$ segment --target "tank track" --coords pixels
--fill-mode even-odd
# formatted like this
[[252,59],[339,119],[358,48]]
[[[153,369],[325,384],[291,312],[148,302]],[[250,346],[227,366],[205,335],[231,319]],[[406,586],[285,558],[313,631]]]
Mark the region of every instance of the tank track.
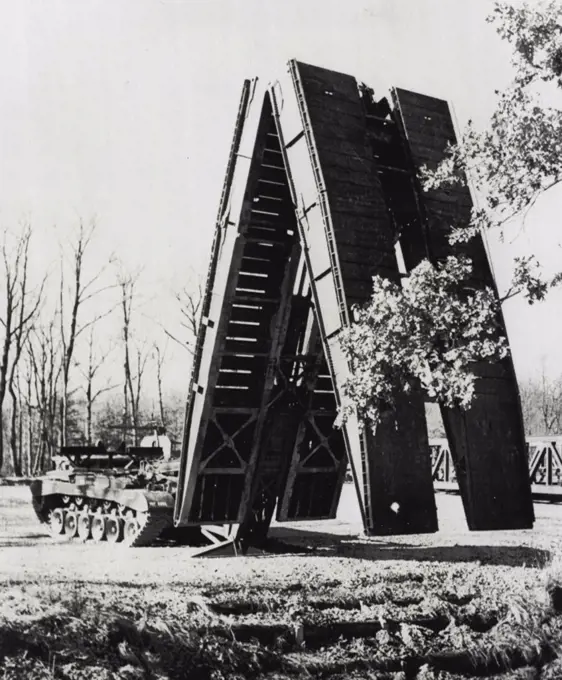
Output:
[[152,508],[148,510],[146,520],[133,540],[129,544],[130,547],[146,547],[152,545],[164,531],[173,525],[173,513],[171,509]]
[[[139,527],[138,531],[132,540],[127,540],[123,537],[117,542],[130,547],[146,547],[154,544],[158,539],[162,533],[173,528],[173,508],[152,507],[138,517]],[[51,511],[58,508],[66,512],[65,507],[54,499],[50,502],[44,497],[32,493],[32,506],[37,517],[42,524],[50,524],[49,516]],[[113,517],[114,515],[104,514],[105,517]],[[87,542],[93,541],[90,537]],[[125,522],[125,517],[121,519]],[[60,537],[64,536],[63,532]]]

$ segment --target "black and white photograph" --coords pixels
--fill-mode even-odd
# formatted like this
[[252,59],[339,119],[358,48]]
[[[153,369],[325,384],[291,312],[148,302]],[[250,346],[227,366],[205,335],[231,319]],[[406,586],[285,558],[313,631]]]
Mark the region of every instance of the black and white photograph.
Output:
[[0,0],[0,679],[10,680],[562,680],[562,60],[562,0]]

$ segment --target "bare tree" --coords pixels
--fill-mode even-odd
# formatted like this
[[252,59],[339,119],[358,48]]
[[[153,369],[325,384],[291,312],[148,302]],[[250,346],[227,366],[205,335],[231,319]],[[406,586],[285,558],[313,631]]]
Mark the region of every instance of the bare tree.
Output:
[[135,372],[132,376],[130,372],[128,379],[132,407],[131,411],[132,415],[134,444],[138,444],[138,434],[140,423],[140,402],[142,382],[149,356],[149,348],[145,346],[134,346],[135,362]]
[[[25,370],[23,378],[25,382],[25,391],[20,390],[20,394],[22,399],[22,405],[20,409],[20,414],[22,414],[25,406],[26,422],[26,462],[24,471],[24,474],[31,474],[33,462],[32,462],[34,439],[34,419],[33,386],[34,380],[33,369],[28,350],[25,363]],[[29,337],[26,344],[29,343]]]
[[167,345],[165,345],[163,350],[161,350],[159,345],[156,341],[153,345],[156,362],[156,370],[157,386],[159,409],[160,419],[162,427],[166,427],[166,417],[163,396],[163,390],[162,371],[166,353]]
[[20,285],[21,303],[19,307],[17,324],[14,329],[13,344],[13,356],[10,367],[8,379],[8,389],[11,399],[10,445],[14,474],[20,476],[22,472],[22,458],[23,454],[21,433],[22,425],[22,408],[21,391],[19,383],[19,365],[23,349],[31,331],[32,325],[43,296],[44,279],[34,298],[29,305],[25,300],[29,298],[28,261],[29,236],[26,236],[25,251],[22,263],[22,272]]
[[524,420],[526,429],[528,435],[550,435],[562,433],[562,376],[550,377],[543,366],[538,378],[523,382],[520,386],[520,394]]
[[[61,256],[61,265],[59,299],[60,333],[62,348],[61,421],[61,442],[63,446],[67,443],[68,412],[70,395],[69,391],[70,373],[78,337],[87,329],[104,317],[111,313],[112,309],[106,310],[93,316],[86,322],[80,322],[79,317],[81,309],[85,303],[112,286],[100,286],[99,281],[108,265],[99,268],[90,278],[85,279],[84,269],[86,258],[96,227],[94,220],[86,228],[81,220],[76,239]],[[68,290],[65,283],[65,271],[64,262],[69,250],[70,255],[72,274]],[[69,307],[67,312],[67,299],[69,299]],[[108,263],[113,260],[110,256]]]
[[[16,369],[17,364],[12,362],[8,384],[8,389],[11,400],[10,427],[10,434],[9,438],[12,461],[12,467],[14,475],[18,476],[22,476],[22,468],[23,452],[21,444],[22,406],[19,373]],[[13,357],[15,362],[17,358]],[[19,362],[19,355],[17,359]]]
[[[22,232],[15,237],[15,244],[11,247],[10,242],[14,237],[5,230],[1,249],[4,279],[5,305],[4,313],[0,320],[4,330],[0,368],[0,411],[3,417],[3,410],[7,391],[12,398],[11,428],[10,439],[13,466],[16,474],[21,472],[17,454],[16,429],[18,408],[15,384],[16,368],[20,358],[24,344],[41,302],[45,279],[35,291],[30,289],[28,275],[29,249],[32,231],[29,225],[24,225]],[[4,418],[0,416],[0,469],[4,461]]]
[[182,336],[179,338],[168,329],[164,327],[163,329],[167,336],[186,350],[193,355],[200,322],[200,316],[203,297],[203,287],[199,279],[197,285],[193,288],[186,285],[180,291],[175,293],[174,296],[179,308],[180,324],[182,331]]
[[544,366],[543,366],[538,384],[539,388],[539,395],[538,407],[542,429],[542,434],[554,434],[560,432],[562,421],[562,381],[560,378],[554,379],[547,377]]
[[140,401],[142,382],[149,355],[146,343],[140,347],[134,344],[132,336],[132,317],[133,303],[139,274],[133,275],[121,269],[118,274],[118,283],[121,293],[122,327],[122,335],[124,367],[124,383],[123,424],[125,428],[128,424],[128,416],[130,411],[134,443],[138,444],[138,431],[140,423]]
[[95,327],[93,324],[90,328],[88,350],[88,360],[86,370],[81,372],[85,381],[85,385],[84,389],[86,398],[86,437],[88,446],[92,444],[93,414],[93,408],[96,401],[101,395],[115,388],[117,384],[110,384],[106,383],[105,386],[95,389],[94,384],[98,371],[102,368],[112,349],[97,355],[94,349],[94,331]]
[[54,330],[55,322],[52,318],[46,326],[39,326],[33,330],[26,345],[28,359],[33,379],[33,389],[38,420],[38,444],[31,466],[34,475],[48,464],[56,445],[58,432],[57,409],[62,363],[59,344]]
[[536,381],[531,380],[519,381],[519,391],[526,436],[534,436],[539,434],[541,429],[538,423],[538,414],[539,392]]
[[131,378],[130,343],[130,329],[132,305],[135,283],[136,279],[122,269],[118,273],[118,284],[120,288],[121,296],[122,326],[123,358],[124,377],[123,406],[123,427],[127,427],[128,423],[129,407],[130,403],[129,399]]

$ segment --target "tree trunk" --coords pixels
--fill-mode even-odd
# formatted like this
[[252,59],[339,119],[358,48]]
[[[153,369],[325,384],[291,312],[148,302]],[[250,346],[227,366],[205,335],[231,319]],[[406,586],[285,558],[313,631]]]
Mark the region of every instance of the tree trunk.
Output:
[[43,471],[43,467],[44,463],[46,446],[47,446],[45,429],[42,425],[41,430],[41,435],[39,443],[39,448],[34,462],[33,473],[35,475]]
[[18,410],[18,421],[17,426],[18,430],[17,435],[17,449],[19,453],[20,467],[22,474],[25,474],[25,453],[23,443],[23,421],[24,415],[21,390],[18,380],[18,390],[17,394]]
[[[122,419],[123,435],[123,441],[126,442],[127,440],[128,415],[128,386],[125,378],[123,393],[123,415]],[[125,376],[126,374],[126,368],[125,370]]]
[[6,331],[5,329],[6,334],[3,346],[2,358],[2,362],[0,366],[0,470],[1,472],[4,461],[4,432],[3,409],[7,387],[7,383],[8,363],[10,346],[11,332],[11,325],[9,321],[11,315],[7,314]]
[[87,445],[90,446],[92,445],[92,389],[91,382],[89,382],[87,388],[87,414],[86,431]]
[[60,407],[61,415],[60,414],[61,421],[61,446],[66,446],[67,440],[67,416],[68,408],[67,389],[67,385],[63,383],[63,394],[61,400],[61,409]]
[[164,359],[165,351],[162,354],[158,346],[155,346],[156,353],[157,359],[157,386],[158,392],[159,408],[161,423],[162,427],[166,427],[166,421],[162,389],[162,367]]
[[17,429],[18,413],[17,396],[11,383],[9,390],[12,403],[10,426],[10,446],[12,458],[13,472],[15,476],[21,476],[22,473],[21,468],[21,461],[18,450],[17,441]]
[[4,425],[2,415],[0,412],[0,475],[2,471],[2,466],[4,462],[4,458],[3,453],[4,449],[3,445],[4,431]]
[[159,381],[158,389],[159,405],[160,414],[161,422],[162,427],[166,428],[166,419],[164,405],[163,401],[162,388],[161,382]]
[[27,427],[27,437],[28,441],[27,454],[27,470],[28,474],[32,474],[33,456],[33,413],[31,403],[31,381],[28,382],[27,407],[27,416],[28,420]]

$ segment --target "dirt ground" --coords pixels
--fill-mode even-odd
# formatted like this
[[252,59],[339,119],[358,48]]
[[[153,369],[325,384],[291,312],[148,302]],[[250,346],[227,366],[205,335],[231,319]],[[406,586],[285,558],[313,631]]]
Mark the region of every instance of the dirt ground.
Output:
[[317,678],[397,680],[465,680],[486,675],[499,679],[555,680],[562,677],[562,598],[558,608],[548,587],[550,573],[562,597],[562,505],[536,504],[536,525],[532,531],[468,532],[458,496],[442,494],[437,496],[440,531],[431,535],[364,538],[354,488],[346,484],[336,520],[273,525],[270,535],[294,546],[290,551],[238,557],[192,558],[193,548],[170,546],[130,549],[121,546],[52,540],[34,516],[27,487],[0,487],[0,676],[7,679],[114,680],[148,679],[177,680],[194,677],[209,679],[295,680]]
[[337,519],[329,521],[274,524],[270,535],[307,549],[290,555],[269,555],[208,559],[190,559],[191,549],[184,547],[158,547],[130,549],[119,546],[62,541],[56,544],[36,519],[31,506],[28,487],[0,487],[0,581],[33,581],[37,579],[146,584],[151,583],[198,583],[216,579],[219,574],[226,581],[259,583],[261,573],[275,571],[276,577],[294,580],[297,570],[312,579],[317,570],[325,570],[325,565],[318,564],[318,557],[336,557],[333,565],[353,569],[354,561],[388,562],[414,560],[445,563],[468,562],[516,567],[539,566],[546,562],[551,554],[562,552],[562,505],[535,504],[536,521],[534,530],[503,532],[468,532],[458,495],[437,494],[440,530],[436,534],[372,538],[362,536],[360,517],[353,486],[345,485]]

